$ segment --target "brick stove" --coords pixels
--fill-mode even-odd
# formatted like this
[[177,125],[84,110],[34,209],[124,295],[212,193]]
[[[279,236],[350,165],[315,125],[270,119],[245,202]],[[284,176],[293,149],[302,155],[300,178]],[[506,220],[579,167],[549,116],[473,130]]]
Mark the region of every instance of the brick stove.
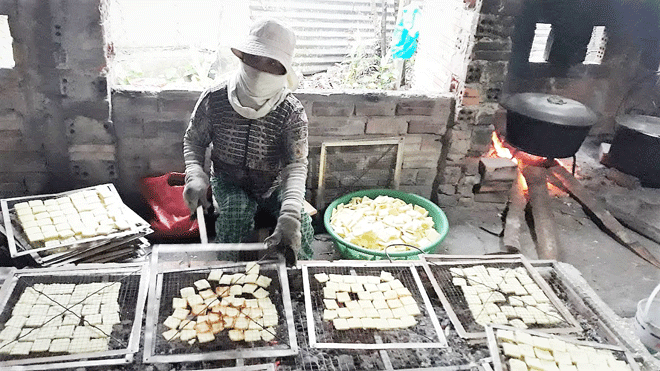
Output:
[[492,147],[485,157],[480,158],[479,165],[480,182],[474,186],[475,200],[495,200],[507,203],[506,216],[503,234],[503,253],[522,252],[519,239],[520,228],[525,221],[525,211],[529,206],[533,219],[533,227],[535,234],[536,249],[540,259],[560,260],[561,248],[551,207],[550,196],[571,195],[589,212],[595,220],[621,244],[655,266],[660,268],[660,261],[628,233],[624,226],[615,219],[601,202],[594,197],[575,177],[576,167],[575,155],[572,159],[557,159],[535,156],[515,148],[502,139],[496,131],[492,133]]

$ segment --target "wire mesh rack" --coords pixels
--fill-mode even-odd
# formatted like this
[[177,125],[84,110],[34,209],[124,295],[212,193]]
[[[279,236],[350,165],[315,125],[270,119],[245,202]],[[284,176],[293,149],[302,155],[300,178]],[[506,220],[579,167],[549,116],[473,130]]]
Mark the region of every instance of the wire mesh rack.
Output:
[[[275,364],[264,364],[262,365],[246,365],[234,367],[220,368],[204,368],[203,371],[275,371]],[[202,371],[201,369],[199,370],[191,370],[194,371]]]
[[[447,347],[447,342],[437,317],[414,265],[410,263],[387,263],[348,261],[328,263],[319,262],[315,263],[301,262],[305,297],[308,330],[310,346],[320,348],[349,349],[390,349],[413,348],[442,348]],[[387,272],[400,281],[411,293],[420,310],[419,316],[415,317],[417,323],[410,327],[386,330],[363,328],[354,328],[343,330],[336,330],[332,322],[323,320],[324,306],[324,294],[323,285],[312,277],[317,273],[344,275],[379,277],[383,272]]]
[[[182,261],[178,259],[182,252],[179,245],[175,246],[156,245],[153,250],[151,264],[152,274],[145,333],[144,363],[174,362],[193,362],[203,360],[216,360],[286,356],[294,354],[298,351],[286,270],[283,261],[259,261],[259,274],[270,278],[271,282],[268,287],[269,297],[279,313],[273,341],[262,340],[250,342],[229,340],[227,330],[217,333],[213,341],[206,343],[195,342],[193,345],[182,341],[169,341],[161,334],[170,329],[162,323],[172,314],[173,299],[180,296],[181,289],[194,286],[195,282],[207,278],[212,270],[224,274],[237,274],[246,272],[246,262],[221,262],[215,261],[199,266],[191,266],[190,253],[198,245],[190,245]],[[208,254],[208,245],[198,247]],[[217,281],[210,287],[215,291]],[[255,321],[248,316],[249,321]]]
[[[6,280],[0,293],[2,334],[3,341],[0,345],[0,369],[29,369],[30,365],[36,369],[48,369],[66,367],[130,363],[133,354],[139,350],[139,339],[141,331],[142,315],[147,293],[148,264],[118,264],[90,265],[84,267],[46,268],[13,271],[11,276]],[[54,346],[37,349],[38,341],[42,346],[46,343]],[[90,347],[92,339],[96,345],[101,347]],[[81,347],[73,347],[77,341]],[[24,351],[13,351],[20,348]]]
[[[477,267],[488,272],[494,272],[515,271],[521,275],[528,275],[529,283],[540,289],[547,301],[540,311],[546,313],[554,319],[553,323],[533,322],[523,322],[521,318],[524,314],[508,312],[505,319],[518,319],[522,326],[541,331],[556,333],[576,333],[582,331],[579,323],[553,291],[549,285],[523,255],[506,255],[473,257],[466,256],[424,255],[421,260],[434,288],[458,333],[462,337],[470,339],[481,339],[485,337],[485,323],[479,320],[479,316],[482,312],[475,313],[472,298],[468,298],[464,286],[487,286],[490,290],[485,295],[489,298],[495,294],[501,301],[493,303],[498,311],[503,310],[502,306],[511,307],[517,306],[528,309],[535,306],[522,297],[530,296],[524,293],[516,293],[502,288],[504,277],[497,278],[493,281],[483,282],[483,276],[474,276],[463,273],[466,268],[473,269]],[[484,305],[476,307],[485,312],[485,302]]]
[[[493,365],[494,371],[511,371],[511,359],[515,359],[514,363],[522,361],[531,362],[529,358],[534,358],[538,364],[542,364],[536,356],[540,356],[552,365],[558,366],[559,364],[572,365],[574,369],[580,370],[585,369],[615,369],[639,371],[640,369],[633,356],[629,351],[619,346],[593,342],[579,341],[575,339],[527,329],[522,329],[501,325],[486,325],[486,338]],[[521,344],[527,344],[529,349],[535,352],[535,356],[518,354],[518,351],[526,352],[522,347],[518,348]],[[505,347],[513,345],[513,348],[503,349]],[[618,363],[618,368],[611,368],[617,366],[611,366]]]
[[[23,225],[20,221],[16,205],[36,201],[42,202],[59,199],[84,192],[97,192],[115,200],[121,200],[113,184],[109,183],[56,194],[36,195],[2,199],[0,203],[4,225],[6,232],[10,256],[14,258],[30,255],[41,266],[55,266],[79,260],[81,254],[96,255],[105,252],[119,245],[127,245],[152,232],[149,224],[128,207],[121,202],[117,202],[112,206],[120,211],[127,224],[127,229],[112,231],[106,234],[74,239],[63,240],[59,243],[46,245],[39,243],[30,243]],[[137,247],[141,244],[134,243],[130,246]]]

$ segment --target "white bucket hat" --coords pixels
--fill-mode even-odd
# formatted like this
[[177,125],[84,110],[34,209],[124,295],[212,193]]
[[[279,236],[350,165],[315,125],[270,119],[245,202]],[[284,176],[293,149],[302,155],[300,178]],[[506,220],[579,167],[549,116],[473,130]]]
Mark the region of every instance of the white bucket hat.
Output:
[[231,47],[232,52],[241,59],[241,54],[244,53],[272,58],[278,61],[285,67],[290,87],[294,81],[297,87],[297,77],[291,66],[296,41],[294,33],[290,28],[280,21],[273,19],[263,19],[255,22],[250,29],[248,36],[240,44]]

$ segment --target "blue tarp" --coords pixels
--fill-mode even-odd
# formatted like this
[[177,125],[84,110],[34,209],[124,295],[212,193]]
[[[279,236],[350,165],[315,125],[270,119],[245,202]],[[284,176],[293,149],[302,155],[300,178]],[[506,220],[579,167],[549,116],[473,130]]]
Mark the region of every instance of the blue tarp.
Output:
[[394,30],[392,45],[390,50],[393,58],[404,59],[408,59],[412,57],[416,50],[419,31],[416,23],[420,12],[420,9],[415,5],[409,5],[404,8],[402,12],[402,16]]

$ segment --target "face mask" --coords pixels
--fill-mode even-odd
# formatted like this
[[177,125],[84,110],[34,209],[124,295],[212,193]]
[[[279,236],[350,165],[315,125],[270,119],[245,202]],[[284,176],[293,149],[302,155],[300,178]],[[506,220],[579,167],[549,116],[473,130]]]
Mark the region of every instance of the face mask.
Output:
[[258,110],[260,108],[270,100],[275,97],[279,97],[285,88],[287,82],[286,75],[276,75],[260,71],[241,62],[240,67],[235,79],[236,85],[236,93],[239,100],[242,105]]

